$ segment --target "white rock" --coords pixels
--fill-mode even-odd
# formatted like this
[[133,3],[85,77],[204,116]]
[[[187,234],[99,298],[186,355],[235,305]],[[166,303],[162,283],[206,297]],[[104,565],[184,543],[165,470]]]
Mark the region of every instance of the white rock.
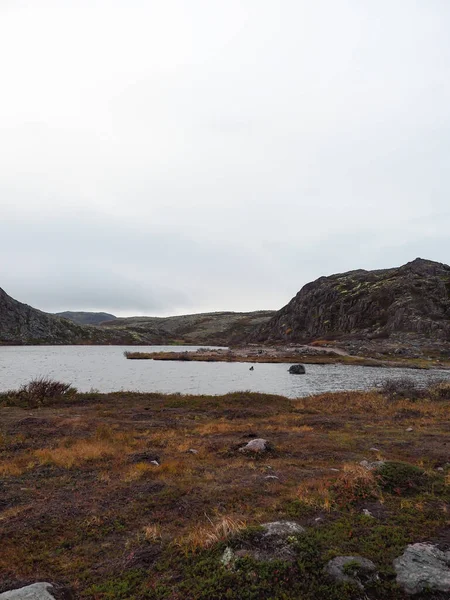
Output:
[[265,452],[269,449],[270,445],[268,441],[261,438],[257,438],[250,441],[244,446],[239,449],[240,452],[246,452],[261,453]]
[[413,430],[413,428],[411,427],[409,427],[405,430],[408,432],[412,432]]
[[364,510],[362,511],[365,516],[369,517],[374,518],[372,514],[369,510],[365,508],[366,509],[362,509]]
[[265,479],[268,480],[279,480],[279,477],[278,477],[274,475],[269,475],[265,476]]
[[51,584],[44,582],[40,582],[14,590],[4,592],[0,594],[0,600],[55,600],[54,596],[50,594],[48,590],[53,588]]

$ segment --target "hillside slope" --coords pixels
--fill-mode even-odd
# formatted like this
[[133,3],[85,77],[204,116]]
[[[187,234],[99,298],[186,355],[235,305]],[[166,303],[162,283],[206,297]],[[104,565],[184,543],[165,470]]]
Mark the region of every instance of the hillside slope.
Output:
[[15,300],[0,288],[0,345],[11,344],[94,344],[129,343],[133,338],[126,332],[112,332],[94,327],[84,327],[54,315],[46,313]]
[[101,312],[94,312],[72,311],[65,311],[63,312],[55,313],[55,315],[62,318],[67,319],[77,324],[82,325],[98,325],[105,321],[110,321],[116,319],[115,315],[107,313]]
[[371,271],[357,270],[320,278],[304,286],[291,301],[272,318],[249,336],[249,341],[268,342],[292,342],[309,341],[321,338],[329,339],[357,337],[387,338],[395,334],[410,334],[435,340],[450,341],[450,266],[419,258],[398,268]]

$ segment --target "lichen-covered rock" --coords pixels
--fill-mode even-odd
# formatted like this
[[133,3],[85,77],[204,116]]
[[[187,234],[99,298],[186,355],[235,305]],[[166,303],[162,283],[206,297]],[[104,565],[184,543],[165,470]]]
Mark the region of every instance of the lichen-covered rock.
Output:
[[362,590],[367,583],[372,583],[378,579],[375,563],[365,558],[357,556],[339,556],[329,561],[324,569],[326,574],[338,582],[347,582],[356,584]]
[[49,592],[53,587],[50,583],[40,582],[17,589],[0,593],[0,600],[55,600],[54,596]]
[[271,443],[264,439],[260,438],[255,439],[251,440],[244,446],[239,449],[240,452],[247,453],[263,453],[268,451],[272,449]]
[[284,540],[288,539],[291,536],[303,533],[305,532],[305,529],[297,523],[289,521],[277,521],[263,524],[262,527],[264,534],[262,535],[266,538],[278,538]]
[[259,562],[270,562],[276,560],[281,560],[287,562],[294,562],[296,557],[294,544],[298,535],[304,533],[305,529],[296,523],[288,521],[281,521],[262,524],[261,530],[250,538],[246,538],[233,549],[231,547],[227,547],[221,558],[222,564],[228,568],[234,568],[237,559],[247,557]]
[[417,544],[408,545],[404,552],[401,556],[394,560],[394,568],[397,574],[397,584],[407,593],[412,595],[417,594],[426,590],[440,592],[450,592],[450,551],[445,552],[440,550],[435,546],[427,543],[415,543]]

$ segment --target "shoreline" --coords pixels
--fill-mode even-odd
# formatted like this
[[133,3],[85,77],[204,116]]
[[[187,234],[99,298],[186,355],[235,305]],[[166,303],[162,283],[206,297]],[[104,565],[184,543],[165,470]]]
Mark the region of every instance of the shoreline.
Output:
[[418,358],[392,359],[365,357],[342,353],[318,351],[305,353],[291,353],[285,350],[279,350],[275,348],[265,348],[263,352],[245,349],[225,350],[203,350],[176,352],[169,351],[157,352],[141,352],[125,351],[124,356],[129,360],[147,360],[193,362],[225,362],[289,364],[297,363],[322,365],[329,364],[340,364],[354,366],[365,366],[377,368],[389,367],[394,368],[403,368],[429,370],[450,370],[450,361],[441,361],[436,359]]

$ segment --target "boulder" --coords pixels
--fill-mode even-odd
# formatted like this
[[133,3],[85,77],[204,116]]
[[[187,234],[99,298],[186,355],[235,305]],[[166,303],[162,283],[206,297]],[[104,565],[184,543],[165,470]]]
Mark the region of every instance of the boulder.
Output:
[[364,589],[365,584],[374,582],[378,579],[378,575],[376,571],[376,567],[373,562],[365,558],[357,556],[339,556],[329,561],[324,569],[325,573],[337,582],[346,582],[356,584],[360,589]]
[[0,593],[0,600],[55,600],[54,596],[49,592],[53,587],[50,583],[40,582],[41,583],[36,583],[17,589]]
[[446,592],[450,592],[450,551],[445,552],[440,550],[434,545],[426,543],[415,543],[417,544],[408,545],[404,552],[401,556],[394,560],[394,566],[397,576],[397,584],[407,593],[413,595],[425,591]]
[[264,439],[260,438],[256,438],[251,440],[244,446],[239,449],[240,452],[247,453],[263,453],[268,451],[272,449],[271,443]]
[[298,535],[304,533],[305,529],[296,523],[288,521],[280,521],[263,524],[261,528],[261,532],[256,533],[253,537],[242,542],[241,545],[234,549],[227,547],[221,559],[222,564],[228,568],[234,568],[237,559],[247,557],[259,562],[268,562],[276,560],[282,560],[288,562],[294,562],[296,557],[295,550],[293,545]]
[[305,367],[301,364],[296,364],[289,367],[288,371],[291,374],[305,374],[306,372]]

